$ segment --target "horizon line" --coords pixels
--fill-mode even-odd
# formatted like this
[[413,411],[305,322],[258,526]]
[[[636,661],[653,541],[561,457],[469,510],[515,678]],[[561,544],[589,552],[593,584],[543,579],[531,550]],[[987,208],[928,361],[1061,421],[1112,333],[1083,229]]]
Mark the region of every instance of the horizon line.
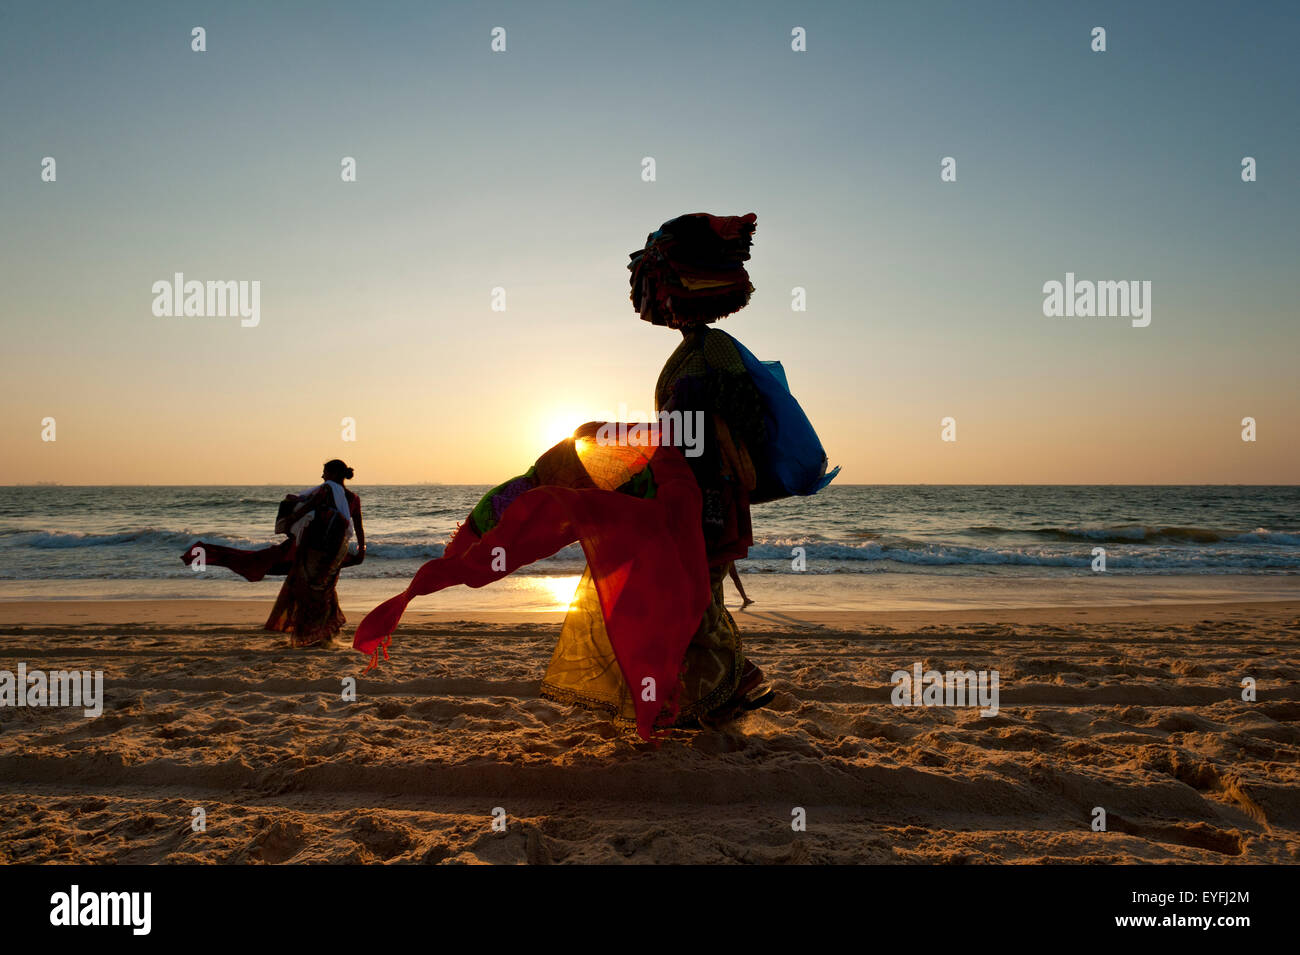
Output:
[[[1212,482],[1178,483],[1157,482],[1143,483],[1110,482],[1048,483],[1026,482],[1013,483],[929,482],[894,483],[855,483],[842,482],[829,485],[823,490],[829,490],[835,487],[1036,487],[1278,487],[1290,488],[1300,487],[1300,482],[1288,483],[1216,483]],[[0,488],[60,487],[65,488],[141,488],[146,487],[169,488],[256,487],[276,488],[287,486],[306,486],[299,482],[260,482],[244,484],[219,483],[215,484],[186,483],[136,484],[89,484],[54,482],[29,482],[13,484],[0,484]],[[443,482],[425,481],[373,484],[352,481],[348,486],[377,488],[400,487],[494,487],[493,482]]]

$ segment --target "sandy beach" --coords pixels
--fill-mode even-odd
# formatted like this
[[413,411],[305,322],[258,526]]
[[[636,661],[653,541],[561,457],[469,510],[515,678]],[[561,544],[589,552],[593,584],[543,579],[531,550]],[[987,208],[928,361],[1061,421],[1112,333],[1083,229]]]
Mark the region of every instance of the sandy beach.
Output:
[[[944,611],[738,613],[747,648],[777,689],[774,704],[719,731],[680,732],[657,748],[603,719],[540,699],[537,686],[556,640],[558,613],[410,613],[380,670],[358,679],[356,702],[341,699],[342,679],[360,674],[364,660],[344,643],[329,650],[292,651],[260,627],[265,601],[33,601],[0,603],[0,669],[103,670],[104,714],[87,720],[78,709],[0,708],[0,861],[108,863],[560,863],[695,863],[1300,862],[1300,599],[1243,602]],[[926,669],[999,670],[1000,713],[982,718],[974,708],[893,706],[891,673],[919,662]],[[1257,701],[1243,703],[1240,683],[1257,680]],[[1107,832],[1090,827],[1097,806],[1106,809]],[[806,812],[807,831],[791,830],[796,807]],[[207,830],[192,832],[193,810],[203,809]],[[506,831],[491,828],[497,808],[505,811]]]

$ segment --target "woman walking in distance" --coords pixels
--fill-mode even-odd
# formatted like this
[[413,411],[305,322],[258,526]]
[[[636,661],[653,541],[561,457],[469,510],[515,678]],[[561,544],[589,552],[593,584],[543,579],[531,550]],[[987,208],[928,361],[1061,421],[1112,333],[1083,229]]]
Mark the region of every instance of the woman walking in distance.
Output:
[[285,519],[290,534],[296,539],[297,545],[290,570],[265,625],[265,629],[287,633],[292,647],[308,647],[326,643],[339,632],[346,621],[338,602],[336,588],[339,572],[348,556],[348,543],[355,534],[358,547],[356,564],[364,559],[365,544],[359,496],[344,487],[345,480],[353,478],[354,470],[335,458],[324,465],[321,485],[300,493]]
[[[286,535],[280,543],[257,549],[242,549],[197,541],[180,556],[185,565],[204,570],[209,566],[225,567],[254,583],[270,575],[286,577],[264,629],[288,634],[291,647],[307,647],[327,643],[346,623],[337,599],[336,586],[340,568],[361,564],[366,553],[359,496],[344,487],[344,481],[353,477],[353,469],[337,458],[324,464],[321,485],[285,497],[275,523],[276,533]],[[357,549],[350,552],[349,541],[355,536]]]

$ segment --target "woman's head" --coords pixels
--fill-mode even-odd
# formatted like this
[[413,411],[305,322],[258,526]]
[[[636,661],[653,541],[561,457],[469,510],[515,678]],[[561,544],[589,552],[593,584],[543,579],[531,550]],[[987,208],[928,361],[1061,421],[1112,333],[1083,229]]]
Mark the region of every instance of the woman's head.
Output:
[[323,479],[340,483],[347,479],[351,479],[354,474],[354,470],[339,459],[334,459],[324,463],[322,475]]

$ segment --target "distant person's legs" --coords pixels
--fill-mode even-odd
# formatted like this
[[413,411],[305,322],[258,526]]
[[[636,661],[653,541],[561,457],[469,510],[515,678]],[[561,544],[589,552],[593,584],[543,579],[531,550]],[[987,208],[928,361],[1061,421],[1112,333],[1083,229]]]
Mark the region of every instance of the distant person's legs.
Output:
[[754,601],[748,597],[741,582],[737,569],[733,560],[729,565],[728,570],[730,577],[742,599],[742,605],[740,609],[743,611]]

